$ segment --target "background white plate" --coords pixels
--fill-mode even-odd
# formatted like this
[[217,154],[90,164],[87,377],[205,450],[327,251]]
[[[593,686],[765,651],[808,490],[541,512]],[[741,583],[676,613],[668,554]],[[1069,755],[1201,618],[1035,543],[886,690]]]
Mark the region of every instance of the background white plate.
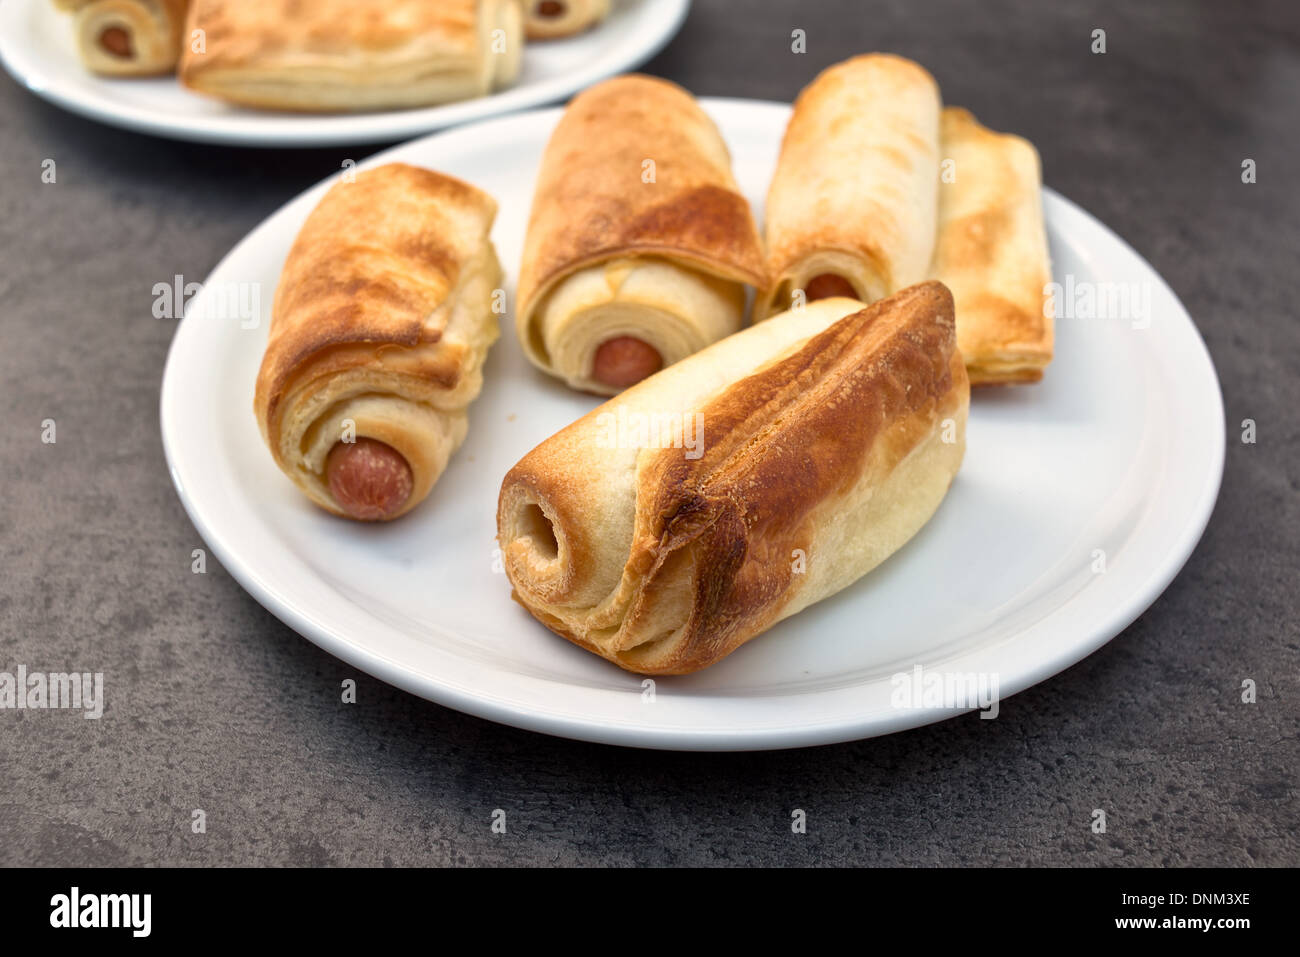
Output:
[[678,32],[689,9],[689,0],[613,0],[609,17],[594,29],[570,39],[532,42],[526,46],[520,78],[512,87],[483,98],[429,108],[346,115],[314,115],[258,111],[231,106],[184,90],[174,77],[114,80],[87,73],[77,55],[70,17],[55,10],[49,0],[5,0],[0,6],[0,57],[9,73],[38,95],[66,109],[105,123],[170,138],[246,146],[316,146],[401,140],[439,128],[557,101],[608,76],[635,68],[652,57]]
[[[775,627],[710,669],[691,676],[657,679],[653,703],[643,696],[642,680],[552,635],[511,601],[505,576],[494,570],[495,505],[501,477],[524,452],[598,403],[534,371],[520,352],[509,317],[487,364],[484,393],[471,410],[469,438],[424,504],[387,527],[350,523],[315,509],[276,469],[259,436],[250,405],[278,272],[296,231],[328,183],[297,197],[250,234],[220,263],[175,335],[161,391],[162,435],[173,478],[197,530],[229,571],[268,609],[317,644],[379,678],[445,705],[521,727],[594,741],[662,748],[739,749],[791,747],[859,738],[938,720],[954,710],[894,708],[891,676],[920,664],[930,670],[995,674],[1006,697],[1078,661],[1126,627],[1170,583],[1200,537],[1217,495],[1224,454],[1223,410],[1216,377],[1202,340],[1176,297],[1143,259],[1088,214],[1048,189],[1045,208],[1057,282],[1137,282],[1152,295],[1148,329],[1120,319],[1059,319],[1056,358],[1039,386],[977,392],[972,404],[966,461],[939,513],[907,546],[859,583]],[[502,208],[492,235],[513,288],[538,160],[560,110],[551,109],[465,127],[394,148],[365,165],[397,160],[426,165],[468,179],[495,195]],[[790,108],[772,102],[702,100],[729,142],[739,183],[756,205],[765,193]],[[231,283],[257,283],[262,312],[256,329],[200,311]],[[1105,551],[1106,572],[1094,573],[1095,550]]]

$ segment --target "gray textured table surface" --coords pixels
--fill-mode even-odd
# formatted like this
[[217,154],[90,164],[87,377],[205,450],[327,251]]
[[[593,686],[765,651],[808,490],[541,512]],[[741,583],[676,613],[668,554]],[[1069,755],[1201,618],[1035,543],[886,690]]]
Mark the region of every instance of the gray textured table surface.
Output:
[[[106,673],[108,710],[98,722],[64,712],[0,711],[0,864],[439,864],[443,863],[1300,864],[1297,585],[1300,238],[1300,8],[1293,3],[1042,4],[1031,2],[697,2],[681,34],[648,68],[702,94],[789,100],[820,67],[864,49],[896,50],[929,66],[949,101],[971,106],[990,126],[1023,132],[1041,149],[1047,182],[1109,224],[1155,264],[1194,315],[1218,367],[1230,430],[1222,495],[1202,543],[1171,588],[1127,632],[1069,671],[1005,702],[998,721],[963,718],[881,739],[804,751],[724,755],[653,753],[568,742],[491,724],[420,700],[353,671],[277,622],[213,562],[204,577],[190,574],[190,551],[200,543],[167,479],[157,426],[158,383],[174,324],[150,316],[152,283],[176,274],[201,278],[240,237],[285,200],[367,149],[261,152],[180,144],[118,131],[64,113],[0,80],[0,223],[4,233],[0,349],[0,576],[1,670],[88,668]],[[359,704],[340,705],[340,680],[358,678]],[[1236,423],[1256,419],[1258,443],[1241,444]],[[492,809],[508,809],[509,833],[492,836]],[[808,834],[790,833],[793,807],[808,811]],[[808,53],[789,52],[792,28],[807,30]],[[1258,184],[1240,182],[1242,159],[1258,161]],[[1108,52],[1090,54],[1090,32],[1106,29]],[[57,445],[39,441],[43,419],[57,420]],[[1258,703],[1240,703],[1242,679],[1257,681]],[[57,184],[40,183],[43,159],[57,160]],[[1107,809],[1107,833],[1090,831],[1092,809]],[[206,811],[207,833],[192,834],[192,810]]]

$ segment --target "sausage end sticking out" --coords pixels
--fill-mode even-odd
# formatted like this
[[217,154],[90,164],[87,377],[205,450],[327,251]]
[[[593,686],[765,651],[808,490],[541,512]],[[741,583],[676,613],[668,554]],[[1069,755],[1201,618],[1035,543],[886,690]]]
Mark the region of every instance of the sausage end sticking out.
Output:
[[131,39],[129,32],[121,27],[113,26],[104,29],[100,34],[98,40],[101,47],[107,52],[114,56],[124,59],[130,59],[133,55]]
[[858,298],[856,291],[850,282],[839,275],[828,273],[824,273],[813,278],[806,284],[805,293],[807,302],[836,297]]
[[662,357],[654,347],[635,337],[623,336],[605,341],[597,348],[593,363],[592,376],[596,381],[614,388],[626,388],[659,371],[663,366]]
[[330,451],[326,460],[325,471],[328,485],[336,503],[349,517],[364,521],[384,520],[397,514],[409,499],[413,485],[412,471],[406,459],[389,445],[370,438],[358,438],[352,443],[338,442]]

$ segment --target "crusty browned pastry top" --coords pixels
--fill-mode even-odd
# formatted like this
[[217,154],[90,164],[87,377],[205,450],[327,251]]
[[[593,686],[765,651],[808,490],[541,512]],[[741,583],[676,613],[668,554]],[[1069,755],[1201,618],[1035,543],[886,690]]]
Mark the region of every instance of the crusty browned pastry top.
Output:
[[[293,375],[307,357],[333,349],[332,360],[312,363],[313,375],[327,375],[367,363],[377,348],[438,342],[450,314],[441,307],[458,283],[460,266],[479,252],[483,239],[479,221],[494,216],[496,202],[483,191],[453,177],[407,164],[390,164],[357,174],[353,182],[338,181],[308,217],[288,255],[276,289],[266,357],[258,377],[255,408],[274,434],[275,409]],[[460,365],[455,356],[441,350],[431,356],[438,368],[422,368],[419,374],[452,389]],[[468,225],[455,222],[459,215],[472,220]]]
[[[525,311],[553,280],[589,264],[624,255],[662,255],[719,276],[761,286],[765,276],[760,241],[750,206],[736,186],[726,149],[714,125],[689,93],[671,82],[640,75],[628,75],[606,81],[578,95],[565,111],[548,144],[538,177],[519,281],[519,302]],[[647,161],[653,161],[654,182],[642,181]]]

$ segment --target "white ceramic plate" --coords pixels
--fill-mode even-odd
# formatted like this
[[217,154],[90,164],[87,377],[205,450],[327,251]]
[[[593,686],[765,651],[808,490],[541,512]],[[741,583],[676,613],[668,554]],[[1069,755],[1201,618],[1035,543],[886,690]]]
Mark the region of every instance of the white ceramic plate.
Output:
[[429,108],[346,115],[312,115],[259,111],[231,106],[184,90],[174,78],[113,79],[94,76],[82,67],[75,46],[70,17],[55,10],[49,0],[5,0],[0,6],[0,57],[9,73],[38,95],[66,109],[101,122],[168,138],[246,146],[318,146],[396,141],[448,126],[557,101],[606,77],[635,68],[652,57],[678,32],[689,8],[689,0],[614,0],[609,17],[597,27],[576,37],[527,44],[520,77],[513,87],[483,98]]
[[[1204,345],[1186,311],[1150,265],[1096,219],[1048,189],[1044,197],[1057,282],[1134,283],[1149,296],[1149,325],[1129,319],[1061,318],[1057,323],[1057,356],[1041,385],[975,393],[965,463],[938,515],[907,545],[869,577],[761,635],[718,664],[692,676],[657,679],[651,701],[642,680],[552,635],[512,602],[506,578],[494,566],[495,504],[502,476],[527,450],[597,404],[533,370],[522,355],[509,320],[487,363],[484,392],[471,409],[469,436],[427,501],[401,521],[383,526],[350,523],[315,509],[275,468],[254,424],[252,394],[278,271],[300,225],[327,186],[324,182],[286,205],[235,247],[214,272],[175,335],[161,391],[162,436],[175,485],[203,539],[242,585],[283,621],[340,658],[412,693],[486,718],[549,733],[623,745],[687,749],[781,748],[855,739],[934,721],[968,708],[898,707],[896,673],[983,673],[1006,696],[1064,669],[1112,638],[1153,602],[1187,560],[1207,521],[1218,491],[1224,452],[1223,412],[1217,379]],[[513,288],[537,164],[559,109],[483,122],[400,146],[370,160],[420,163],[470,180],[496,196],[502,208],[492,235]],[[789,110],[784,104],[704,99],[730,146],[741,188],[758,204],[765,193]],[[234,309],[210,309],[218,292],[261,289],[256,329]]]

